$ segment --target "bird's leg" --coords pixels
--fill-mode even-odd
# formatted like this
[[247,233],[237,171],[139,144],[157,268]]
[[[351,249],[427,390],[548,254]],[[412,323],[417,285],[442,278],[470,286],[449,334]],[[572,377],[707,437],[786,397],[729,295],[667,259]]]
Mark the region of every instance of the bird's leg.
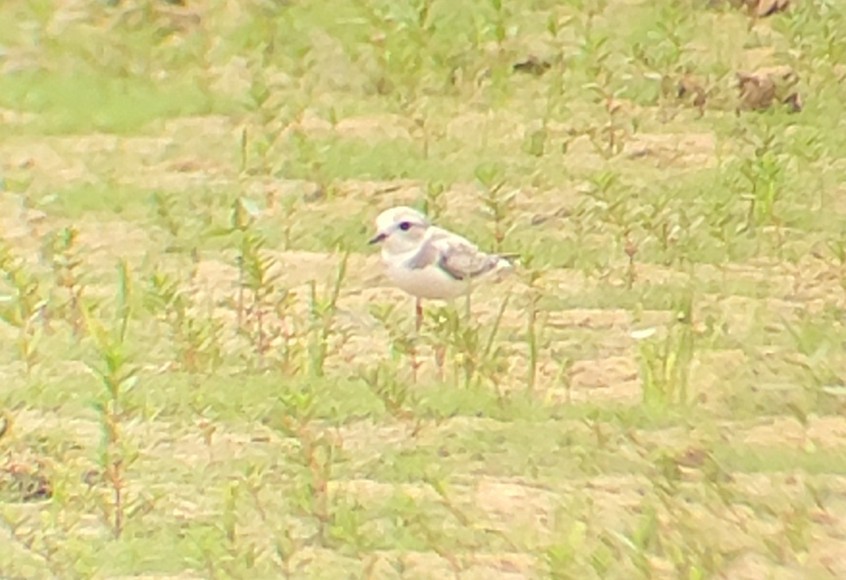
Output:
[[417,357],[417,344],[422,326],[423,312],[421,298],[415,298],[415,333],[412,342],[410,352],[412,371],[412,375],[414,382],[417,382],[417,373],[419,365]]
[[434,351],[435,361],[438,368],[438,380],[443,382],[445,378],[445,370],[444,372],[446,353],[446,346],[442,344],[438,344],[433,347]]

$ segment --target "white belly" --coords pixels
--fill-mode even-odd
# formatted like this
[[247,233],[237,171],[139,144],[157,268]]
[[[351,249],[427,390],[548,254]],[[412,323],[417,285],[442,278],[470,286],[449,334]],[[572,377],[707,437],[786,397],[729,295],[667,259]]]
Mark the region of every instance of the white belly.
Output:
[[386,264],[388,277],[398,288],[415,297],[428,299],[450,300],[470,292],[470,284],[466,281],[458,281],[436,266],[430,266],[418,269],[410,269],[392,264]]

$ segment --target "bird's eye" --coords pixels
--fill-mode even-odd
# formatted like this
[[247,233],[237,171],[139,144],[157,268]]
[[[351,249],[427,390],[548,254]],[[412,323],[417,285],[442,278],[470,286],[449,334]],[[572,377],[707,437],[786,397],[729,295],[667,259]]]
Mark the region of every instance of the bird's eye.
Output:
[[412,226],[411,222],[406,221],[399,223],[399,228],[404,231],[408,231]]

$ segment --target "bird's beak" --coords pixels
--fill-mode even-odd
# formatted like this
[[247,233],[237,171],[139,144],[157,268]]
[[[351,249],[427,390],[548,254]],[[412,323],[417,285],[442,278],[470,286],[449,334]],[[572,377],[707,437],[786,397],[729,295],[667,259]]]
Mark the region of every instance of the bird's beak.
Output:
[[387,236],[385,233],[380,233],[368,241],[369,245],[377,244],[383,241]]

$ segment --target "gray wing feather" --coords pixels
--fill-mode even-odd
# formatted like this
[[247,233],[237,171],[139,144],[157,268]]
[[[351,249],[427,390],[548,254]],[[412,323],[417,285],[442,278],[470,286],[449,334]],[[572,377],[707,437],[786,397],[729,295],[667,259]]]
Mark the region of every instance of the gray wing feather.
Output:
[[420,269],[434,265],[440,268],[447,274],[457,280],[463,280],[475,278],[493,270],[498,266],[501,260],[499,256],[480,252],[477,247],[467,240],[461,237],[433,227],[430,237],[422,244],[420,250],[406,262],[407,266],[414,269]]
[[474,248],[461,245],[454,245],[447,251],[442,253],[439,266],[452,277],[458,280],[471,279],[482,275],[496,268],[500,260],[498,256],[482,253]]
[[500,263],[500,256],[489,254],[479,251],[475,245],[465,239],[458,236],[443,236],[435,239],[434,245],[440,247],[440,258],[438,264],[442,270],[457,280],[466,280],[481,276],[497,268]]

